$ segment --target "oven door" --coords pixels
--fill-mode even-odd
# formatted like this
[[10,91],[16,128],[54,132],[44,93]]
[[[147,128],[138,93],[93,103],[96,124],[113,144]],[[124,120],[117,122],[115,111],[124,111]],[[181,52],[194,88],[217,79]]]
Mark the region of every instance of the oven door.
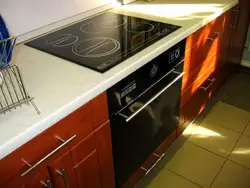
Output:
[[143,163],[172,132],[178,127],[179,111],[181,91],[181,79],[184,73],[178,73],[173,70],[140,96],[130,105],[121,111],[111,116],[111,123],[112,141],[114,157],[117,187],[121,187],[128,179]]

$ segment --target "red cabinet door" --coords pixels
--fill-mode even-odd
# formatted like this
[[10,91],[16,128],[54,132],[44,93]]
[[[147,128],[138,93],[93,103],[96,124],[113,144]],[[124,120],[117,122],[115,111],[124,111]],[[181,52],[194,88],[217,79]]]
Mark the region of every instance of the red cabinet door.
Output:
[[110,124],[108,120],[107,122],[102,125],[97,129],[94,131],[96,146],[97,153],[98,155],[98,159],[101,177],[102,185],[103,188],[115,188],[114,168],[113,163],[112,147],[111,140],[111,135]]
[[47,170],[45,171],[40,174],[39,174],[36,176],[30,181],[25,185],[20,188],[53,188],[53,185],[49,175],[49,172]]
[[95,149],[93,152],[84,159],[78,164],[74,167],[74,169],[76,176],[79,188],[102,188],[100,172],[99,167],[97,153]]
[[54,184],[56,188],[77,188],[77,183],[74,172],[73,167],[71,156],[69,152],[67,152],[61,156],[57,159],[48,167]]

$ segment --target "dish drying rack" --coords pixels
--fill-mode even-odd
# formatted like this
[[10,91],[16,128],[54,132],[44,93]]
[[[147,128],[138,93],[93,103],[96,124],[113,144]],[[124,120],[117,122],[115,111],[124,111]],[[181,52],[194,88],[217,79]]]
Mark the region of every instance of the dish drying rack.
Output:
[[5,47],[8,46],[12,51],[14,47],[16,39],[15,37],[11,37],[3,40],[0,40],[0,115],[2,114],[6,114],[6,112],[9,112],[17,108],[17,107],[21,107],[23,104],[32,105],[38,114],[40,114],[39,110],[33,101],[33,98],[29,96],[28,92],[25,88],[23,80],[20,72],[18,67],[15,65],[9,65],[9,61],[11,58],[12,52],[10,52],[10,50],[7,52]]

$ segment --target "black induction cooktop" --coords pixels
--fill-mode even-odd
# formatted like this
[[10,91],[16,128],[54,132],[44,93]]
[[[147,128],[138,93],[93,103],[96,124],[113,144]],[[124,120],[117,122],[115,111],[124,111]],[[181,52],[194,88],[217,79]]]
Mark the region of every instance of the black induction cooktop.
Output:
[[102,14],[67,27],[36,39],[25,44],[27,45],[78,64],[95,70],[99,72],[104,72],[140,51],[155,42],[180,28],[179,26],[143,19],[114,13],[107,12],[107,13]]

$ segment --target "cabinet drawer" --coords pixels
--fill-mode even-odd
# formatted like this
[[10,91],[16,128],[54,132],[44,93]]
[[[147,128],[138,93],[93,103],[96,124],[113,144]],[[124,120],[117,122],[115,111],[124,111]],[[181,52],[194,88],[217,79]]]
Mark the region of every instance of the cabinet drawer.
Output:
[[[228,77],[230,69],[229,68],[225,66],[218,71],[212,72],[209,76],[201,85],[182,106],[181,105],[180,112],[180,116],[181,116],[183,120],[179,125],[180,125],[177,132],[178,137],[186,128],[202,111],[206,106],[206,105],[211,98],[217,91],[226,79]],[[207,72],[210,73],[210,71]]]
[[[202,64],[197,67],[195,68],[197,69],[188,72],[184,72],[186,73],[183,78],[182,81],[182,93],[186,91],[192,85],[197,81],[200,80],[209,69],[213,69],[213,70],[217,69],[218,65],[218,58],[217,53],[203,61]],[[200,81],[203,82],[205,78],[204,79]]]
[[202,41],[195,44],[190,50],[186,50],[185,55],[184,72],[186,73],[183,78],[182,91],[185,91],[195,80],[199,78],[199,76],[203,74],[209,67],[213,66],[217,66],[215,61],[207,60],[210,58],[216,55],[218,55],[221,47],[221,40],[224,34],[223,32],[224,28],[223,24],[225,24],[224,20],[225,16],[221,16],[221,17],[217,19],[214,25],[207,26],[205,27],[210,27],[210,32],[208,36],[207,34],[205,39],[203,36],[199,36],[203,38],[203,40]]
[[[183,78],[183,84],[182,86],[184,91],[182,92],[181,101],[181,105],[185,103],[193,94],[196,90],[200,88],[201,84],[214,72],[217,70],[217,62],[218,58],[217,55],[213,55],[213,56],[207,59],[203,66],[202,66],[192,74],[190,75],[188,75],[188,81],[187,78]],[[184,86],[185,83],[187,85],[188,82],[189,86]]]
[[[42,164],[45,165],[51,160],[52,160],[71,148],[76,144],[82,140],[94,131],[94,127],[97,127],[100,122],[106,121],[107,115],[107,111],[105,103],[107,103],[106,99],[106,95],[105,93],[88,103],[78,109],[63,119],[40,134],[22,146],[0,161],[0,187],[14,176],[18,177],[23,181],[32,178],[34,174],[31,171],[22,177],[20,176],[30,168],[25,162],[31,165],[35,165],[42,159],[52,152],[56,150],[56,152],[45,160]],[[93,112],[97,104],[99,104],[98,108],[101,108],[97,111]],[[33,170],[36,171],[42,165],[39,165]],[[66,141],[70,141],[66,144],[64,142]],[[12,169],[10,170],[6,172],[6,169]],[[103,106],[99,105],[103,104]]]
[[181,106],[180,111],[180,115],[183,119],[183,122],[181,122],[179,127],[177,130],[177,136],[180,136],[182,133],[191,122],[200,114],[205,107],[206,105],[209,93],[208,91],[205,91],[201,89],[198,89],[197,91],[193,93],[191,97],[186,101],[186,103]]
[[186,43],[187,48],[185,49],[190,49],[197,45],[201,46],[207,39],[211,34],[211,32],[218,32],[218,30],[221,26],[219,25],[221,24],[223,19],[222,16],[224,15],[221,15],[221,16],[217,18],[201,28],[197,31],[188,37]]

